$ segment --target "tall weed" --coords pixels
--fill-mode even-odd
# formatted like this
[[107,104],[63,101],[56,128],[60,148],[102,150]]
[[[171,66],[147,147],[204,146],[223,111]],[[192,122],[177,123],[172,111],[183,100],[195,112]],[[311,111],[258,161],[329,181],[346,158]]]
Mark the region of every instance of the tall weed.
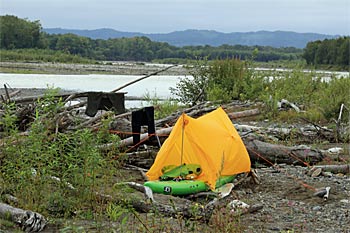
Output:
[[72,132],[62,133],[55,131],[56,117],[63,103],[53,98],[53,93],[49,93],[36,103],[35,116],[26,137],[19,137],[14,125],[16,118],[10,104],[1,122],[2,126],[5,130],[6,136],[3,140],[3,145],[0,149],[0,172],[5,192],[18,198],[20,207],[27,209],[54,216],[68,216],[75,212],[80,210],[96,212],[101,209],[96,196],[97,191],[112,179],[116,170],[114,162],[108,156],[102,154],[97,147],[100,141],[118,142],[119,138],[114,135],[107,137],[108,131],[103,126],[97,134],[85,129]]

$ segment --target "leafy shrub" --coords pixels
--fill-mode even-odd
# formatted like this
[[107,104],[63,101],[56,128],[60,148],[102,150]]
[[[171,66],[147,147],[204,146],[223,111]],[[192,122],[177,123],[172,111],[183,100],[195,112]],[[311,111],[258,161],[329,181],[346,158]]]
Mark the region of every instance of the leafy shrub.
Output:
[[183,103],[193,103],[199,101],[203,101],[210,100],[215,101],[219,100],[225,102],[236,99],[255,99],[263,89],[263,79],[259,78],[253,76],[253,72],[248,67],[248,62],[244,62],[237,59],[225,59],[223,60],[216,60],[210,63],[205,60],[203,61],[198,61],[194,68],[191,69],[191,74],[193,78],[186,77],[180,80],[176,87],[177,88],[171,88],[171,93],[177,96],[178,100]]
[[197,101],[202,101],[207,100],[207,94],[209,78],[208,66],[208,62],[205,60],[198,60],[193,69],[190,70],[190,75],[193,77],[185,77],[180,79],[175,88],[170,88],[171,93],[176,96],[178,101],[185,104],[190,103],[194,103]]
[[[350,96],[349,92],[350,88],[350,81],[349,77],[345,77],[337,78],[333,77],[328,83],[324,83],[324,88],[317,93],[315,97],[316,101],[315,104],[320,107],[321,110],[326,119],[333,119],[331,118],[337,119],[338,117],[341,105],[344,104],[349,110],[350,106]],[[343,114],[343,120],[346,121],[348,120],[349,114]]]

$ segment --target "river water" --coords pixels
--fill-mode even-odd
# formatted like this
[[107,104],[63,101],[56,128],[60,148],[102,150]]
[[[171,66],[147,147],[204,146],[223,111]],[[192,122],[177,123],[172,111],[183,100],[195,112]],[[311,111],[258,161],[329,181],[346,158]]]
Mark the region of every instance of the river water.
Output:
[[[5,83],[12,88],[46,88],[50,87],[77,92],[88,91],[99,91],[108,92],[120,87],[143,76],[139,75],[106,75],[100,74],[78,75],[68,75],[46,74],[22,74],[0,73],[0,84],[2,87]],[[156,76],[152,76],[130,85],[119,91],[122,92],[127,92],[125,96],[139,97],[143,97],[146,95],[152,98],[167,99],[174,97],[171,93],[169,87],[175,87],[179,80],[186,76],[170,76],[158,75]],[[139,107],[147,105],[146,101],[126,101],[125,106],[129,108]]]
[[[35,74],[20,74],[0,73],[0,85],[7,84],[12,88],[48,88],[46,87],[60,88],[65,90],[78,91],[102,91],[106,92],[111,91],[143,76],[131,75],[105,75],[101,74],[79,75]],[[122,92],[127,92],[126,96],[131,96],[142,97],[146,94],[152,97],[163,98],[168,98],[173,97],[169,89],[171,87],[175,87],[179,80],[179,79],[186,76],[167,76],[157,75],[145,79],[135,83],[119,91]]]
[[[11,88],[45,88],[49,87],[60,88],[65,90],[80,91],[104,91],[106,92],[111,91],[143,76],[139,75],[109,75],[99,74],[77,75],[38,74],[24,74],[0,73],[0,85],[8,84]],[[184,75],[173,76],[169,75],[155,75],[157,76],[152,76],[133,84],[119,91],[127,92],[126,96],[131,96],[142,97],[146,94],[148,94],[152,97],[165,98],[173,97],[169,89],[171,87],[175,87],[180,78],[184,78]],[[322,73],[325,78],[330,78],[331,75],[347,77],[349,77],[349,72],[331,72],[317,71]],[[266,70],[268,69],[257,68],[255,70]],[[281,71],[289,71],[285,69],[281,69]]]
[[[111,75],[99,74],[77,75],[38,74],[24,74],[0,73],[0,82],[1,88],[4,84],[8,84],[12,88],[46,88],[50,87],[79,92],[82,91],[101,91],[108,92],[120,87],[143,76],[139,75]],[[127,92],[125,96],[142,97],[146,95],[152,98],[167,99],[174,97],[171,93],[169,87],[176,87],[176,85],[180,79],[186,77],[183,75],[174,76],[166,75],[155,75],[157,76],[152,76],[133,84],[119,91],[122,92]],[[332,74],[338,77],[349,77],[349,72],[326,72],[318,71],[323,74],[325,79],[329,78]],[[130,102],[126,105],[130,106],[134,105],[139,106],[141,102]],[[284,72],[288,70],[280,70]]]

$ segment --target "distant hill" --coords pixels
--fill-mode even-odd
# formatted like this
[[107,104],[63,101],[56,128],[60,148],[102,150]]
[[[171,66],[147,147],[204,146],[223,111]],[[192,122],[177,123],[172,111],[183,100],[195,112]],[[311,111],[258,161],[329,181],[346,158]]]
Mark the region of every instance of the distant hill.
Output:
[[68,29],[56,28],[45,28],[44,31],[50,34],[65,34],[70,33],[94,39],[105,39],[127,37],[144,36],[150,38],[152,41],[165,42],[175,46],[200,45],[204,45],[219,46],[223,44],[234,45],[246,45],[251,46],[255,45],[277,47],[275,48],[284,47],[289,47],[304,48],[308,42],[317,40],[332,39],[340,36],[334,35],[329,35],[313,33],[301,33],[286,31],[268,31],[246,32],[240,32],[224,33],[211,30],[194,30],[176,31],[169,33],[159,33],[147,34],[136,32],[124,32],[106,28],[91,30]]

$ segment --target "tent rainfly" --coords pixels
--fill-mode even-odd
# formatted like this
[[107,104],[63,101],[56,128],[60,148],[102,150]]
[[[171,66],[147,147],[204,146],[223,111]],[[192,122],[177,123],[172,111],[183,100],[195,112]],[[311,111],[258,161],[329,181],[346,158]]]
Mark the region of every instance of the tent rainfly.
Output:
[[181,115],[174,126],[171,133],[162,146],[157,155],[153,165],[146,174],[149,180],[158,180],[162,174],[162,170],[165,166],[174,165],[178,166],[182,164],[200,164],[202,172],[196,179],[206,182],[213,191],[217,180],[221,176],[228,176],[250,171],[251,167],[250,159],[247,151],[240,137],[233,124],[223,109],[220,107],[215,110],[196,119],[184,114]]

